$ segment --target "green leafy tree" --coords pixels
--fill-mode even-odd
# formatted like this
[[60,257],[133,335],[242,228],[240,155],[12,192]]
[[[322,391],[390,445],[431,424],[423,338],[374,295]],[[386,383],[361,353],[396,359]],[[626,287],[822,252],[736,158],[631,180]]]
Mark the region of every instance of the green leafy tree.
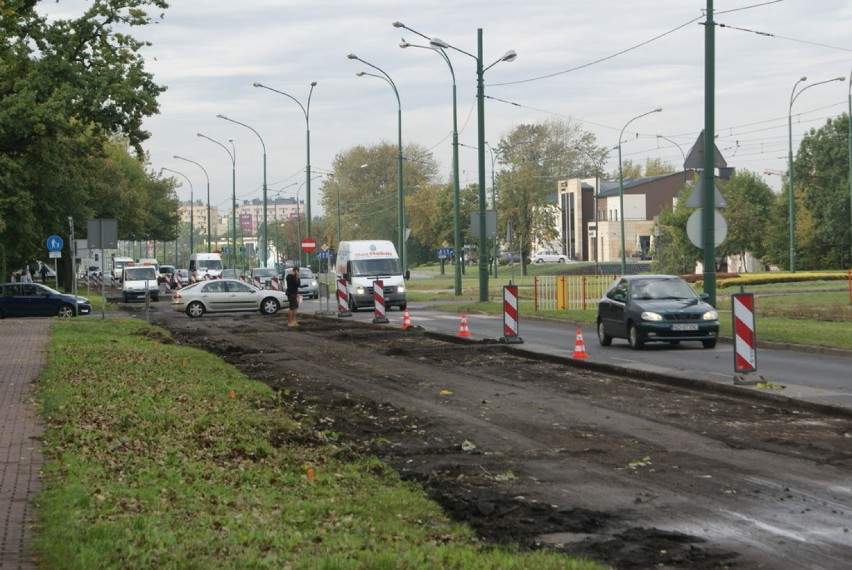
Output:
[[[321,189],[321,202],[326,216],[336,218],[339,214],[341,222],[341,234],[336,241],[358,239],[386,239],[398,244],[398,148],[395,144],[381,143],[370,147],[359,145],[337,155],[332,163],[332,174],[323,183]],[[421,188],[430,187],[436,177],[437,164],[425,148],[412,144],[404,147],[403,154],[405,158],[403,175],[406,224],[408,228],[421,227],[411,217],[412,198]],[[417,256],[426,248],[432,248],[432,236],[412,233],[406,245],[409,252],[409,265],[424,261]],[[418,209],[414,208],[414,214],[418,215]]]
[[687,221],[695,209],[685,207],[686,202],[694,189],[694,183],[690,183],[682,190],[674,207],[666,206],[660,214],[658,221],[659,235],[653,263],[656,272],[672,274],[684,274],[694,272],[696,263],[702,256],[701,249],[692,244],[688,237],[686,230]]
[[833,119],[829,119],[823,127],[810,130],[802,140],[797,153],[794,166],[794,186],[797,209],[797,269],[835,269],[848,267],[850,263],[850,198],[849,193],[848,118],[845,114]]
[[720,188],[728,206],[720,210],[726,221],[728,230],[726,238],[716,251],[717,257],[725,257],[729,255],[744,255],[749,253],[758,258],[764,258],[767,248],[766,235],[769,227],[776,223],[772,215],[775,198],[770,187],[757,175],[748,171],[738,171]]
[[[101,203],[90,194],[97,183],[98,161],[104,158],[108,138],[120,133],[143,161],[142,143],[150,135],[141,127],[144,118],[157,112],[156,98],[163,90],[146,70],[140,51],[146,44],[115,28],[141,26],[153,21],[147,10],[167,8],[163,0],[92,0],[79,18],[49,20],[36,12],[36,0],[8,0],[0,8],[0,121],[0,239],[14,264],[43,253],[44,238],[53,233],[66,233],[69,215],[78,221],[101,215]],[[138,211],[122,210],[118,217],[120,229],[136,215]],[[64,274],[70,277],[70,264]]]
[[496,151],[500,164],[505,167],[496,177],[496,189],[498,217],[498,236],[505,236],[507,224],[511,222],[514,239],[514,250],[522,250],[524,261],[528,258],[533,241],[541,243],[552,240],[557,236],[556,223],[555,193],[558,180],[580,177],[590,172],[597,172],[597,167],[607,155],[607,149],[596,146],[594,135],[567,121],[549,121],[539,124],[521,124],[501,139]]

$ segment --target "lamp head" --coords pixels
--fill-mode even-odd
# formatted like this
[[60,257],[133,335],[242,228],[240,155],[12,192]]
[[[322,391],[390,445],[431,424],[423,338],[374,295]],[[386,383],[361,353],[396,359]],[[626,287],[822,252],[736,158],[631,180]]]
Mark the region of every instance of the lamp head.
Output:
[[357,60],[358,58],[357,54],[351,53],[347,55],[347,58],[350,59]]
[[310,85],[311,87],[315,87],[317,84],[317,82],[316,81],[312,81]]
[[502,56],[500,61],[505,62],[510,62],[514,61],[517,57],[517,53],[513,50],[509,50]]
[[437,37],[433,37],[430,41],[431,46],[445,49],[450,48],[450,45],[446,42]]
[[361,77],[365,75],[365,72],[361,71],[357,72],[356,71],[356,76]]
[[807,76],[802,76],[801,78],[800,76],[799,82],[803,82],[807,81]]
[[840,76],[834,79],[837,81],[845,81],[845,76]]
[[661,107],[656,109],[655,108],[654,112],[662,112],[663,109]]
[[411,46],[411,44],[403,39],[400,43],[399,46],[401,48],[407,48]]
[[216,117],[222,119],[228,119],[227,117],[222,114],[217,114]]
[[254,81],[253,86],[257,88],[258,87],[264,87],[261,83],[257,82],[255,82]]
[[206,135],[203,135],[203,134],[199,132],[198,134],[197,132],[197,136],[199,137],[203,137]]
[[396,28],[404,28],[406,27],[403,23],[399,21],[395,21],[392,25]]

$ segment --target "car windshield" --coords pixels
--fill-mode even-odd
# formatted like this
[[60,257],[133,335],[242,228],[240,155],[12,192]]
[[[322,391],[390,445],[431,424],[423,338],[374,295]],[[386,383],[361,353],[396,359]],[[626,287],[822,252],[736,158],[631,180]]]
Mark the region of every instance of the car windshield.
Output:
[[303,279],[311,279],[313,278],[313,274],[311,270],[306,268],[302,268],[301,270],[300,268],[300,278]]
[[158,276],[156,269],[152,266],[147,266],[145,267],[131,267],[125,268],[125,279],[131,281],[156,280]]
[[197,266],[199,269],[214,270],[222,270],[222,264],[221,260],[215,259],[211,259],[207,260],[203,259],[199,259],[197,262]]
[[366,276],[394,275],[401,275],[401,267],[398,259],[368,259],[355,261],[351,262],[352,274],[353,277]]
[[259,277],[272,277],[276,276],[277,272],[274,268],[256,268],[252,270],[252,276]]
[[641,279],[633,282],[631,286],[632,296],[633,299],[647,299],[651,300],[674,299],[687,299],[692,300],[697,297],[696,293],[688,283],[681,279]]

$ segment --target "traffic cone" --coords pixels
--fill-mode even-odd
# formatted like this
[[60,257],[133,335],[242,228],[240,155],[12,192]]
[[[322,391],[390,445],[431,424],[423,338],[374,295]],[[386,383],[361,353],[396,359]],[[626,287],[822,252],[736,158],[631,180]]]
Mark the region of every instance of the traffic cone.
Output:
[[458,334],[459,337],[470,337],[470,332],[469,332],[467,320],[465,315],[462,315],[461,319],[460,328]]
[[404,311],[402,327],[403,330],[410,328],[412,326],[408,310],[406,308]]
[[584,359],[588,358],[588,354],[586,352],[582,333],[582,329],[577,329],[576,333],[575,348],[573,353],[572,358],[577,359]]

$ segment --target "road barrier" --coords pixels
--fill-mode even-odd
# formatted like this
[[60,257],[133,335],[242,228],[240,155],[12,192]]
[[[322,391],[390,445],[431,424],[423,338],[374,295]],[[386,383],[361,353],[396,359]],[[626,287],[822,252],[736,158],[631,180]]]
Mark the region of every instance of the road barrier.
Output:
[[386,316],[383,281],[379,280],[373,281],[374,312],[374,317],[372,322],[376,324],[389,322]]
[[351,317],[352,315],[349,309],[347,283],[345,279],[338,279],[336,288],[338,307],[338,317]]
[[534,279],[534,310],[584,310],[595,307],[598,301],[617,277],[616,275],[562,275],[558,276],[539,276]]
[[519,335],[518,289],[518,285],[508,285],[503,287],[503,329],[504,333],[500,340],[502,342],[519,344],[524,342]]

